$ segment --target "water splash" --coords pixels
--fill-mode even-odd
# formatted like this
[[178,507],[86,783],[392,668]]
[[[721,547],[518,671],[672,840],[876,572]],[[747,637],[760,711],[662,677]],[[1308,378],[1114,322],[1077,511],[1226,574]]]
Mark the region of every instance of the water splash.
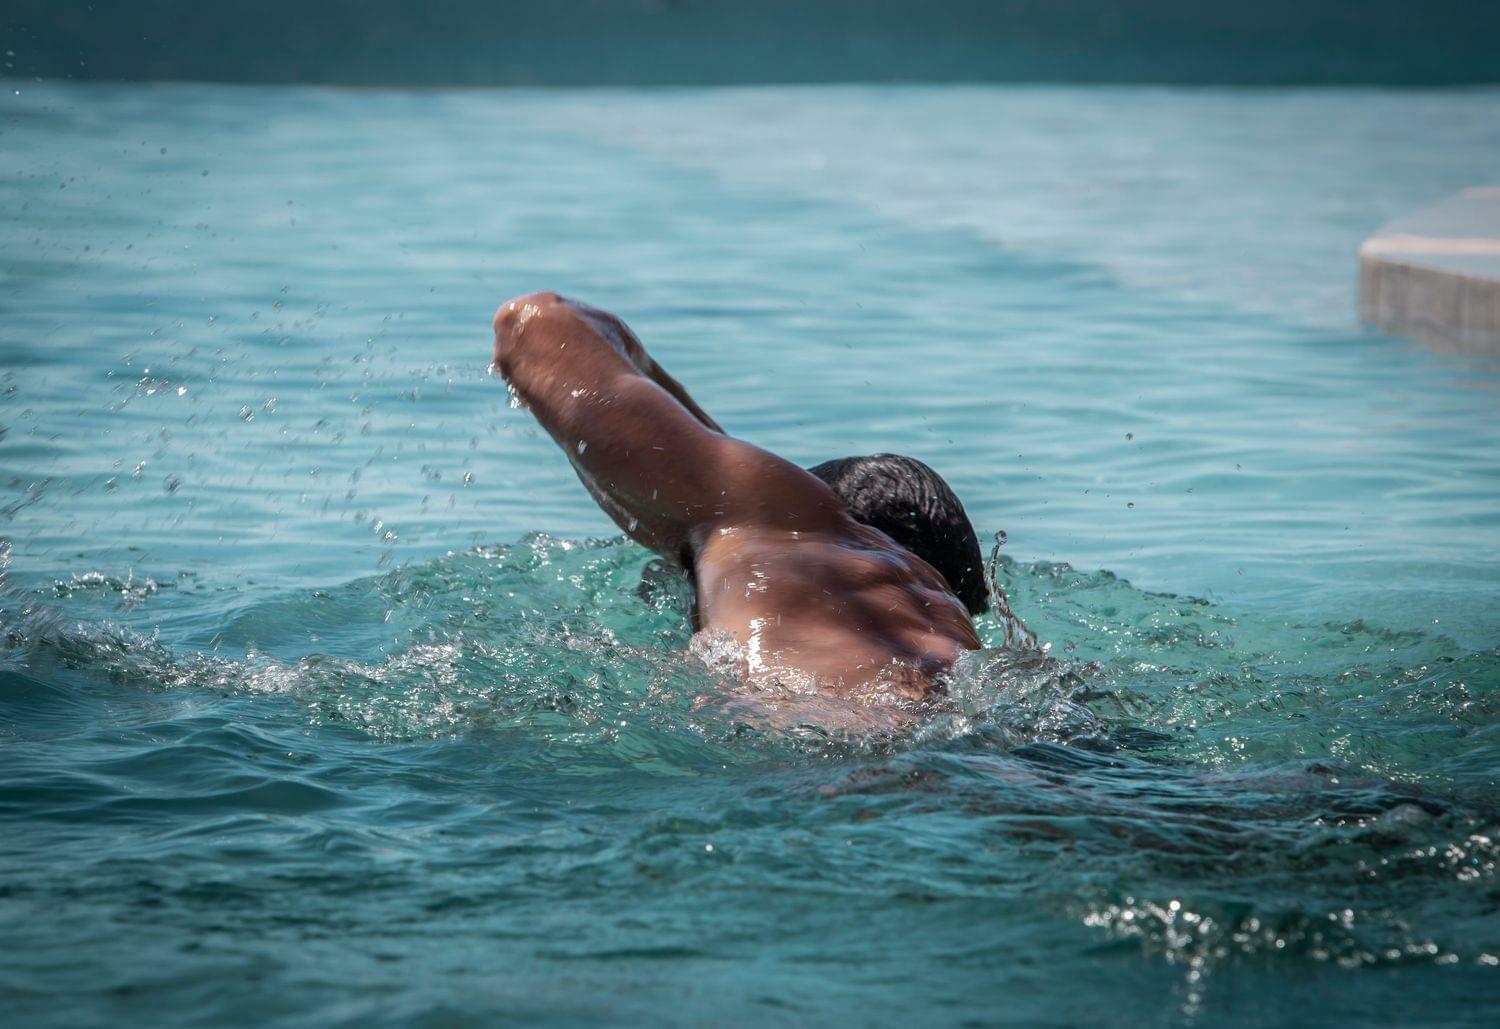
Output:
[[1009,537],[1002,529],[996,532],[993,545],[985,570],[985,578],[992,611],[1001,624],[1004,646],[1011,649],[1027,651],[1036,649],[1047,650],[1051,645],[1039,646],[1037,636],[1012,609],[1009,598],[999,579],[1000,552]]

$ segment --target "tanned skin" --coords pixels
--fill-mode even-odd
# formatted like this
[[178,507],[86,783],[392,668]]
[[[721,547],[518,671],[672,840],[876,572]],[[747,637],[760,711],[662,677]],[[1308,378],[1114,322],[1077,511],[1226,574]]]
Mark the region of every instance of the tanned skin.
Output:
[[966,609],[937,571],[881,533],[854,520],[827,485],[801,468],[750,443],[728,436],[655,361],[620,318],[551,293],[542,291],[505,302],[494,317],[494,366],[566,454],[589,493],[627,535],[696,579],[698,629],[726,633],[745,650],[741,673],[753,682],[790,674],[830,696],[859,700],[873,689],[921,700],[961,652],[981,647]]

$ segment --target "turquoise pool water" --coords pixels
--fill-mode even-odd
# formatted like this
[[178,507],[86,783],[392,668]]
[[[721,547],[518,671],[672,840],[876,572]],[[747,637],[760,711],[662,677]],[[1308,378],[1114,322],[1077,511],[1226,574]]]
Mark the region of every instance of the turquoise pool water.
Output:
[[[240,1023],[1061,1024],[1494,1024],[1500,1017],[1500,464],[1500,364],[1365,334],[1352,321],[1353,248],[1379,223],[1448,190],[1500,179],[1500,93],[982,88],[417,92],[9,83],[0,104],[0,498],[0,950],[0,994],[24,1024]],[[637,590],[645,553],[616,537],[549,442],[486,373],[489,314],[507,295],[551,287],[618,311],[727,428],[804,463],[891,448],[926,459],[949,477],[983,534],[1009,532],[1004,579],[1050,656],[986,652],[958,672],[953,708],[897,741],[769,735],[735,721],[729,687],[688,656],[680,600]]]

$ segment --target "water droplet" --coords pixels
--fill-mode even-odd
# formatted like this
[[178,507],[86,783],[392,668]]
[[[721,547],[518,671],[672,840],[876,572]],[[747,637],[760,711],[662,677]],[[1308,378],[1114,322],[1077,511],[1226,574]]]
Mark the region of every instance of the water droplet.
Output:
[[586,441],[580,440],[577,444],[576,449],[577,453],[581,455],[586,451],[588,445]]
[[252,421],[254,418],[254,411],[247,405],[240,407],[239,413],[239,417],[246,422]]
[[1134,502],[1127,502],[1127,509],[1132,509],[1136,506]]
[[473,472],[465,472],[462,481],[463,485],[466,486],[471,485],[474,480]]

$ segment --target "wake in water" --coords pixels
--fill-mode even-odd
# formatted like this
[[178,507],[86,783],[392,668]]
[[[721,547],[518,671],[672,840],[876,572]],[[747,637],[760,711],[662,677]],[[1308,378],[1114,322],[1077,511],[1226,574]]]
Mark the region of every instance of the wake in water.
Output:
[[[708,712],[739,688],[724,641],[691,640],[684,583],[641,559],[641,551],[621,539],[575,542],[534,534],[512,546],[483,547],[338,587],[246,601],[222,588],[210,593],[187,572],[174,582],[90,572],[28,588],[6,584],[0,618],[9,666],[56,660],[114,679],[172,688],[203,686],[304,699],[318,720],[347,721],[388,740],[437,736],[525,719],[526,710],[571,711],[581,725],[612,722],[627,711]],[[1488,722],[1496,652],[1461,654],[1446,637],[1347,624],[1302,627],[1229,614],[1200,599],[1142,592],[1106,572],[1082,573],[1060,563],[1022,565],[997,556],[989,567],[994,610],[977,621],[989,648],[964,655],[944,680],[945,695],[935,704],[907,704],[909,732],[1001,732],[1011,746],[1044,741],[1102,751],[1151,749],[1212,768],[1279,759],[1333,759],[1374,774],[1402,775],[1421,781],[1452,781],[1473,764],[1466,728]],[[1405,747],[1413,738],[1383,731],[1382,714],[1420,704],[1432,718],[1420,730],[1421,756]],[[1318,716],[1340,722],[1339,736],[1287,734],[1285,727]],[[1066,656],[1060,658],[1012,611],[1010,592]],[[712,718],[687,718],[701,734]]]
[[[383,739],[410,739],[528,724],[576,742],[641,720],[701,738],[743,738],[747,735],[866,751],[900,744],[915,732],[961,734],[984,722],[991,708],[1002,709],[1017,742],[1039,739],[1079,742],[1103,739],[1102,723],[1074,701],[1091,669],[1050,659],[1033,642],[1017,647],[1007,641],[1027,632],[1002,603],[1007,643],[965,658],[944,681],[945,695],[921,703],[876,685],[869,696],[848,700],[821,696],[811,685],[786,676],[746,685],[737,674],[745,655],[731,639],[690,634],[682,579],[649,563],[638,582],[639,551],[623,541],[568,542],[537,534],[512,547],[483,548],[336,588],[277,598],[230,610],[211,638],[166,643],[175,633],[173,611],[137,611],[148,599],[193,588],[88,572],[28,593],[10,589],[2,616],[12,660],[32,665],[54,661],[150,688],[207,688],[296,699],[308,706],[314,720],[359,727]],[[59,600],[102,619],[71,624],[53,603]]]

